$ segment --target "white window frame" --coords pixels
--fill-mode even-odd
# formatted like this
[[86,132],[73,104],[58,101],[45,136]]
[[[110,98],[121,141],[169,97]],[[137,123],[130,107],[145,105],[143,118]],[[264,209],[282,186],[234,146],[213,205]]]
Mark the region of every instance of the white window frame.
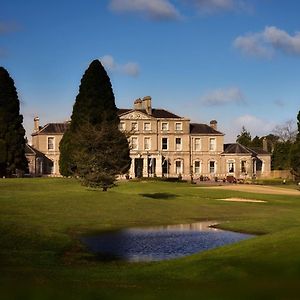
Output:
[[[144,131],[151,131],[151,122],[144,122]],[[147,124],[149,124],[149,128],[147,130],[146,125]]]
[[[175,125],[175,131],[182,131],[183,126],[182,128],[182,122],[176,122]],[[179,125],[179,129],[178,130],[177,125]]]
[[[183,160],[181,159],[176,159],[174,165],[175,170],[175,174],[178,175],[180,174],[180,176],[183,172]],[[180,164],[180,168],[178,173],[177,165],[178,161]]]
[[[209,151],[216,151],[216,138],[209,138]],[[214,143],[210,143],[213,141],[214,141]]]
[[[135,122],[131,122],[131,131],[138,131],[138,122],[134,121]],[[136,124],[136,126],[132,126],[135,124]]]
[[[55,151],[55,137],[53,136],[48,136],[47,139],[47,150],[50,151]],[[49,148],[49,142],[50,138],[53,142],[52,144],[53,148]]]
[[[138,150],[138,137],[134,136],[132,137],[131,138],[131,150]],[[136,147],[134,147],[134,145],[133,140],[136,140],[136,145],[135,143]]]
[[[167,122],[162,122],[161,125],[161,130],[164,131],[168,131],[169,129],[169,123]],[[162,128],[165,127],[162,125],[166,125],[166,129]]]
[[231,174],[235,173],[235,169],[236,165],[235,164],[235,160],[233,159],[229,159],[231,160],[227,160],[227,172]]
[[[149,137],[144,137],[144,150],[151,150],[151,138]],[[149,140],[148,146],[150,147],[146,148],[146,140]]]
[[[209,174],[216,174],[217,170],[217,165],[215,160],[210,160],[208,163],[208,168]],[[212,163],[214,163],[214,170],[212,173],[211,170],[210,163],[214,162]]]
[[125,128],[125,122],[120,122],[119,125],[119,130],[121,131],[125,131],[126,126]]
[[[166,137],[162,137],[161,140],[161,148],[163,151],[167,151],[169,148],[169,139]],[[166,139],[167,141],[167,147],[165,150],[163,147],[163,139]]]
[[[202,173],[202,161],[200,160],[195,160],[194,163],[194,174],[197,174],[198,175]],[[199,163],[199,167],[198,166],[197,168],[199,168],[199,170],[200,171],[196,171],[196,165],[196,163]]]
[[[182,149],[182,138],[180,137],[175,137],[175,150],[177,151],[181,151]],[[180,144],[177,144],[177,139],[181,140],[180,141]]]
[[[243,174],[247,174],[248,164],[247,160],[242,158],[240,162],[240,172]],[[243,162],[245,162],[245,167],[244,165],[245,169],[243,172],[243,170]]]
[[[198,138],[194,138],[194,151],[201,151],[202,149],[202,139],[197,137]],[[199,144],[196,143],[196,141],[198,141],[199,139]],[[199,149],[197,149],[197,145],[199,145]]]

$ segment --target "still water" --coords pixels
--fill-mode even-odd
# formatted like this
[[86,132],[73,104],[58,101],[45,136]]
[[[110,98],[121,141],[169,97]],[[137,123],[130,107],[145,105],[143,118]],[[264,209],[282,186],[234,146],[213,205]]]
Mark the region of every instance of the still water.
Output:
[[118,231],[103,233],[96,236],[83,237],[81,240],[92,252],[98,254],[102,259],[121,260],[133,262],[144,261],[157,261],[176,258],[185,256],[233,243],[253,237],[253,235],[238,233],[217,229],[212,227],[217,222],[202,222],[198,223],[176,225],[141,228],[135,228],[123,229]]

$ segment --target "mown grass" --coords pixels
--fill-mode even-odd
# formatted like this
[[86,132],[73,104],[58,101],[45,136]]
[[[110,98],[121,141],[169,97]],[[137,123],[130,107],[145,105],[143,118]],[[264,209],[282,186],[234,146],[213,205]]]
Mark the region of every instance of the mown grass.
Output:
[[[85,298],[100,297],[104,299],[119,298],[123,299],[184,298],[212,299],[297,299],[299,290],[300,276],[300,196],[269,195],[210,189],[189,184],[145,181],[124,183],[119,183],[117,187],[107,192],[92,191],[81,186],[75,181],[70,179],[0,179],[0,260],[1,272],[0,276],[1,294],[7,298],[13,296],[24,299]],[[197,222],[202,220],[218,220],[221,227],[232,230],[260,234],[255,238],[232,245],[179,259],[152,263],[133,263],[100,261],[80,244],[78,236],[125,227]],[[233,203],[216,200],[224,197],[241,197],[253,199],[266,200],[266,203]]]

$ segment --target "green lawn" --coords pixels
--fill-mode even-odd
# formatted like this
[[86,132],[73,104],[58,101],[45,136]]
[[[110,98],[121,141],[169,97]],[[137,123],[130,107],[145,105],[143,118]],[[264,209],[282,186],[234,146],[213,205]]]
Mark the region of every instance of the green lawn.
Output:
[[[103,299],[152,299],[156,298],[169,299],[299,299],[300,287],[300,191],[298,196],[268,195],[208,189],[189,184],[158,182],[141,182],[119,183],[117,187],[106,192],[89,190],[70,179],[0,179],[0,284],[2,299],[8,299],[12,297],[23,299],[83,299],[99,297]],[[80,244],[78,239],[80,235],[126,227],[198,222],[202,220],[218,220],[222,228],[258,234],[255,238],[232,245],[179,259],[161,262],[142,263],[108,262],[99,261]],[[268,203],[239,203],[223,202],[215,199],[227,197],[240,197],[263,200]]]

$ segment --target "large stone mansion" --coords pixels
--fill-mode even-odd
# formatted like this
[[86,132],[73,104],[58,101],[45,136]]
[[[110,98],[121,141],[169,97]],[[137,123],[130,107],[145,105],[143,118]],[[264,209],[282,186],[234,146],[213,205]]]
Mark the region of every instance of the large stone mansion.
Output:
[[[129,132],[130,152],[132,162],[129,173],[129,177],[149,177],[158,176],[191,178],[190,177],[198,178],[202,177],[213,179],[217,177],[221,179],[230,176],[241,178],[266,177],[270,174],[271,154],[262,149],[252,149],[236,143],[224,144],[224,134],[217,129],[217,120],[211,120],[210,125],[193,123],[187,118],[181,117],[166,110],[152,108],[152,101],[150,96],[142,99],[137,99],[134,103],[134,107],[130,109],[119,109],[118,113],[120,120],[120,131]],[[34,176],[48,175],[59,176],[59,144],[69,123],[49,123],[40,127],[38,116],[34,120],[34,130],[32,134],[32,145],[27,145],[26,154],[30,168],[30,173]]]

